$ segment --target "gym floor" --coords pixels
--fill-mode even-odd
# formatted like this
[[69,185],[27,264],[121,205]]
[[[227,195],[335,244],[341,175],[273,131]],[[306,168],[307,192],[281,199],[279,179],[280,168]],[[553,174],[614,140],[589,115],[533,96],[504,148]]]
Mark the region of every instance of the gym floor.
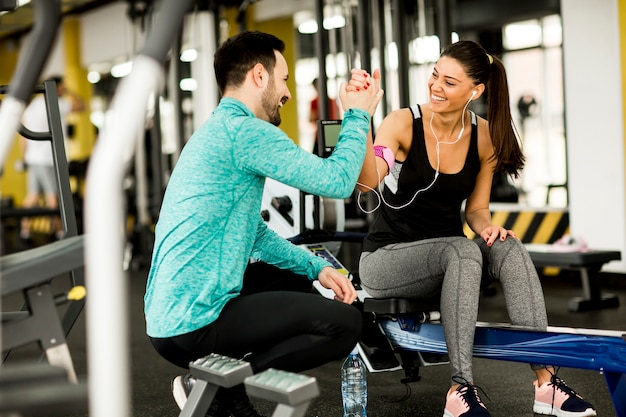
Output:
[[[130,335],[133,417],[177,416],[179,411],[171,395],[170,384],[173,378],[185,371],[168,363],[155,353],[146,336],[143,315],[143,295],[146,279],[146,269],[129,272]],[[422,381],[405,386],[400,381],[404,372],[369,373],[368,378],[368,417],[442,416],[445,394],[448,388],[448,365],[440,365],[421,368]],[[604,291],[619,295],[621,307],[590,312],[574,313],[568,311],[568,301],[573,297],[581,295],[580,280],[577,273],[562,271],[558,276],[542,276],[550,325],[626,331],[626,278],[622,275],[602,274]],[[519,417],[532,415],[533,388],[532,383],[534,374],[526,364],[475,358],[474,367],[475,382],[487,393],[482,397],[493,416]],[[339,376],[341,361],[335,361],[305,373],[317,379],[321,393],[309,406],[306,416],[317,417],[342,417]],[[606,417],[616,416],[603,376],[599,372],[566,368],[561,368],[558,373],[567,383],[595,405],[599,416]],[[83,313],[69,335],[68,341],[79,378],[86,379],[85,317]],[[479,321],[504,322],[508,321],[501,290],[495,285],[495,295],[481,298]],[[253,398],[259,413],[270,416],[275,408],[274,404]],[[87,416],[86,412],[68,412],[63,416],[80,417]],[[115,308],[117,302],[111,301],[111,309]]]

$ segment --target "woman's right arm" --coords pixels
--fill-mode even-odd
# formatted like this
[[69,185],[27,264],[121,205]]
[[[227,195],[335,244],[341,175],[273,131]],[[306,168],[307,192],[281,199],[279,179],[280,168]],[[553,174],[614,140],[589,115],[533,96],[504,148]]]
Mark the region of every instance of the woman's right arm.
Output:
[[366,155],[358,181],[357,187],[363,192],[367,192],[375,189],[389,172],[389,167],[385,159],[375,156],[374,145],[388,148],[393,155],[394,159],[404,160],[406,144],[410,142],[410,138],[412,130],[411,126],[412,120],[409,109],[401,109],[392,112],[385,117],[378,130],[376,136],[375,143],[373,143],[370,130]]

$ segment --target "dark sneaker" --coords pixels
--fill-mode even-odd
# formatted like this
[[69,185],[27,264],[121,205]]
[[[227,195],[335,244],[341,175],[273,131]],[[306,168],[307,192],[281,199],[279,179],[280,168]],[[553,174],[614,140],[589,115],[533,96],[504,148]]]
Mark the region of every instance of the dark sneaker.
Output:
[[566,385],[564,381],[555,375],[552,375],[551,381],[539,386],[537,381],[532,382],[535,387],[535,399],[533,409],[534,413],[562,417],[576,417],[597,416],[596,411],[593,406],[573,390]]
[[230,417],[263,417],[262,415],[258,414],[246,393],[244,384],[241,384],[231,388],[220,390],[218,394],[220,403],[228,412]]
[[[173,396],[179,408],[182,410],[186,402],[188,397],[192,390],[196,380],[189,374],[186,375],[176,376],[172,382],[172,390]],[[231,415],[226,411],[221,409],[221,405],[217,398],[214,398],[208,411],[206,417],[230,417]]]
[[460,385],[457,389],[447,395],[445,408],[443,416],[446,417],[490,417],[490,414],[480,398],[477,391],[477,387],[469,383],[465,382]]

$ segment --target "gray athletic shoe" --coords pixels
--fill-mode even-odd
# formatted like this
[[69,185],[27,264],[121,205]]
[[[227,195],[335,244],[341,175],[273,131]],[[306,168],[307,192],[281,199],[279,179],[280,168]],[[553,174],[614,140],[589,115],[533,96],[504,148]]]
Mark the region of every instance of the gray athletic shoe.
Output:
[[[172,382],[172,390],[173,396],[179,408],[182,410],[195,383],[195,379],[189,374],[176,376]],[[227,410],[222,410],[219,400],[214,398],[208,411],[206,417],[231,417]]]

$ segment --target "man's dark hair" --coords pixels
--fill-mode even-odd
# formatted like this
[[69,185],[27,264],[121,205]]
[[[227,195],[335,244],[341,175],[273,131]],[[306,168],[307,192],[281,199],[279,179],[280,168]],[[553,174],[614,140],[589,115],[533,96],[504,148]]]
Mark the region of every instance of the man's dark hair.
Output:
[[285,48],[284,42],[275,36],[265,33],[254,31],[246,31],[232,37],[225,41],[216,52],[214,56],[214,67],[217,83],[220,90],[223,94],[227,86],[237,87],[242,84],[248,71],[256,64],[261,63],[270,74],[272,75],[276,61],[274,51],[283,52]]

